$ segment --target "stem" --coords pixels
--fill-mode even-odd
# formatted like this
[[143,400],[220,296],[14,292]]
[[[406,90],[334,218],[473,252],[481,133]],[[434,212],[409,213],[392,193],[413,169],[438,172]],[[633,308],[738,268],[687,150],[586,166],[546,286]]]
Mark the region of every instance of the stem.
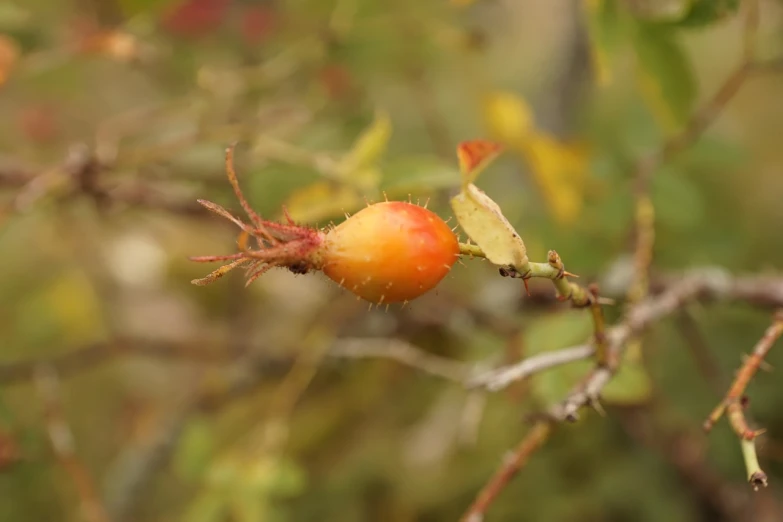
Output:
[[758,461],[754,440],[741,439],[740,441],[743,457],[747,471],[748,481],[756,491],[761,487],[767,487],[767,475],[761,468]]
[[459,243],[459,247],[460,255],[465,255],[473,257],[487,258],[485,254],[478,245],[471,244],[465,243]]

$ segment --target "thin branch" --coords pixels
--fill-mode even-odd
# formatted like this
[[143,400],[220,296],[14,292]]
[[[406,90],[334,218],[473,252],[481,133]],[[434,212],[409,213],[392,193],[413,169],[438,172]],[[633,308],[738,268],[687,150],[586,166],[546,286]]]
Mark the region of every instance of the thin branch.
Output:
[[[773,321],[754,348],[751,356],[747,358],[737,374],[725,397],[709,416],[704,425],[704,430],[709,431],[722,416],[730,404],[737,403],[741,400],[746,388],[761,365],[768,352],[777,340],[783,333],[783,310],[778,310],[775,314]],[[746,429],[737,433],[740,437],[747,438]]]
[[342,339],[337,342],[329,352],[329,356],[344,358],[381,358],[393,360],[435,376],[460,383],[467,382],[473,370],[471,365],[461,362],[427,353],[404,341],[393,339]]
[[73,435],[62,410],[62,406],[59,396],[59,379],[55,370],[50,367],[42,366],[37,369],[36,376],[36,383],[45,407],[45,421],[54,453],[58,461],[71,480],[72,484],[79,496],[83,517],[86,522],[109,522],[109,517],[98,494],[92,477],[88,469],[77,457],[74,445]]
[[499,391],[518,381],[537,373],[556,366],[587,359],[595,353],[594,347],[590,345],[583,345],[542,353],[525,359],[514,364],[490,371],[480,375],[468,381],[468,387],[482,387],[492,392]]
[[553,428],[552,422],[542,420],[533,425],[532,429],[511,454],[506,457],[496,473],[485,486],[462,518],[460,522],[483,522],[485,513],[494,500],[526,463],[531,455],[546,442]]
[[745,417],[744,410],[746,400],[744,396],[745,390],[774,344],[783,334],[783,309],[776,312],[772,323],[754,348],[751,356],[747,358],[737,374],[725,397],[712,412],[704,423],[704,429],[709,432],[716,422],[726,413],[730,424],[740,440],[743,457],[746,465],[749,483],[757,490],[760,486],[767,487],[767,476],[760,466],[756,454],[755,439],[765,430],[754,430],[750,428]]
[[571,301],[574,307],[583,307],[591,305],[594,298],[591,292],[575,283],[569,282],[567,276],[578,277],[574,274],[567,272],[559,255],[555,250],[549,250],[546,263],[525,261],[518,266],[511,266],[499,268],[501,276],[522,279],[527,290],[528,281],[533,278],[541,278],[551,280],[556,290],[558,301]]

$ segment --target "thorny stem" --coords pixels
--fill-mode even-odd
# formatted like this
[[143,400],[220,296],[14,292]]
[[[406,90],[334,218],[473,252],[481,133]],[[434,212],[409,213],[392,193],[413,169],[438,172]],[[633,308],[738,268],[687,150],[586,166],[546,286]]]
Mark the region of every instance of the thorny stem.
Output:
[[725,397],[711,413],[704,424],[704,429],[709,432],[716,423],[726,412],[730,425],[739,438],[748,474],[748,480],[756,491],[760,486],[767,487],[767,477],[758,462],[755,445],[755,439],[765,430],[754,430],[749,427],[744,413],[745,403],[744,392],[754,375],[762,364],[765,357],[775,343],[783,334],[783,308],[776,311],[773,321],[757,344],[736,375],[735,379]]
[[[746,388],[762,363],[764,358],[778,338],[783,334],[783,309],[776,312],[772,323],[754,348],[751,356],[747,358],[737,374],[723,401],[714,409],[705,422],[704,429],[708,432],[721,417],[731,403],[740,401]],[[744,433],[737,433],[744,438]]]
[[553,428],[553,423],[547,420],[537,421],[528,434],[519,444],[513,452],[505,459],[496,473],[485,486],[462,518],[460,522],[482,522],[486,511],[502,490],[526,463],[530,456],[546,442]]

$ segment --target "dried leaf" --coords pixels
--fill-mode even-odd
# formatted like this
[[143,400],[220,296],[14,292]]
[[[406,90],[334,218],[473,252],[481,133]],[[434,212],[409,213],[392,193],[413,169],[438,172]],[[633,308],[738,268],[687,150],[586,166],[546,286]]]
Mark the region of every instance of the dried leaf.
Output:
[[489,260],[496,265],[513,266],[517,267],[527,263],[526,249],[523,241],[505,217],[497,204],[475,185],[469,183],[459,194],[452,198],[451,205],[459,224],[466,233],[484,252]]
[[494,142],[483,140],[474,140],[460,143],[457,148],[457,152],[462,180],[462,184],[463,190],[476,179],[481,172],[493,161],[495,160],[502,150],[502,146]]

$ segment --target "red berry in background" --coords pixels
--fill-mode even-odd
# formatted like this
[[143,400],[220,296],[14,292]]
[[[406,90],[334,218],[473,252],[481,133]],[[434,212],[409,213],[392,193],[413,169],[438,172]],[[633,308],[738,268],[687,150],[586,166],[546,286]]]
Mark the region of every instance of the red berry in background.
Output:
[[165,30],[176,36],[195,38],[204,36],[217,30],[223,23],[227,15],[231,0],[184,0],[176,5],[164,15],[161,24]]
[[[198,200],[207,209],[235,223],[242,231],[239,242],[240,252],[228,255],[195,257],[190,259],[199,262],[232,261],[203,278],[191,282],[198,285],[210,284],[237,266],[246,266],[248,285],[271,268],[282,267],[301,274],[314,270],[319,270],[343,287],[365,300],[375,303],[401,302],[414,299],[431,290],[448,274],[459,254],[459,243],[453,232],[439,216],[425,208],[407,202],[383,202],[370,205],[334,228],[323,230],[297,225],[288,217],[288,224],[264,220],[253,211],[240,190],[233,167],[233,148],[228,148],[226,166],[229,179],[242,206],[250,219],[249,225],[240,220],[223,208],[209,201]],[[253,248],[247,243],[250,238],[255,239],[257,248]]]
[[274,8],[267,6],[248,6],[241,12],[241,33],[246,44],[251,45],[258,45],[266,41],[272,34],[278,22],[278,13]]

